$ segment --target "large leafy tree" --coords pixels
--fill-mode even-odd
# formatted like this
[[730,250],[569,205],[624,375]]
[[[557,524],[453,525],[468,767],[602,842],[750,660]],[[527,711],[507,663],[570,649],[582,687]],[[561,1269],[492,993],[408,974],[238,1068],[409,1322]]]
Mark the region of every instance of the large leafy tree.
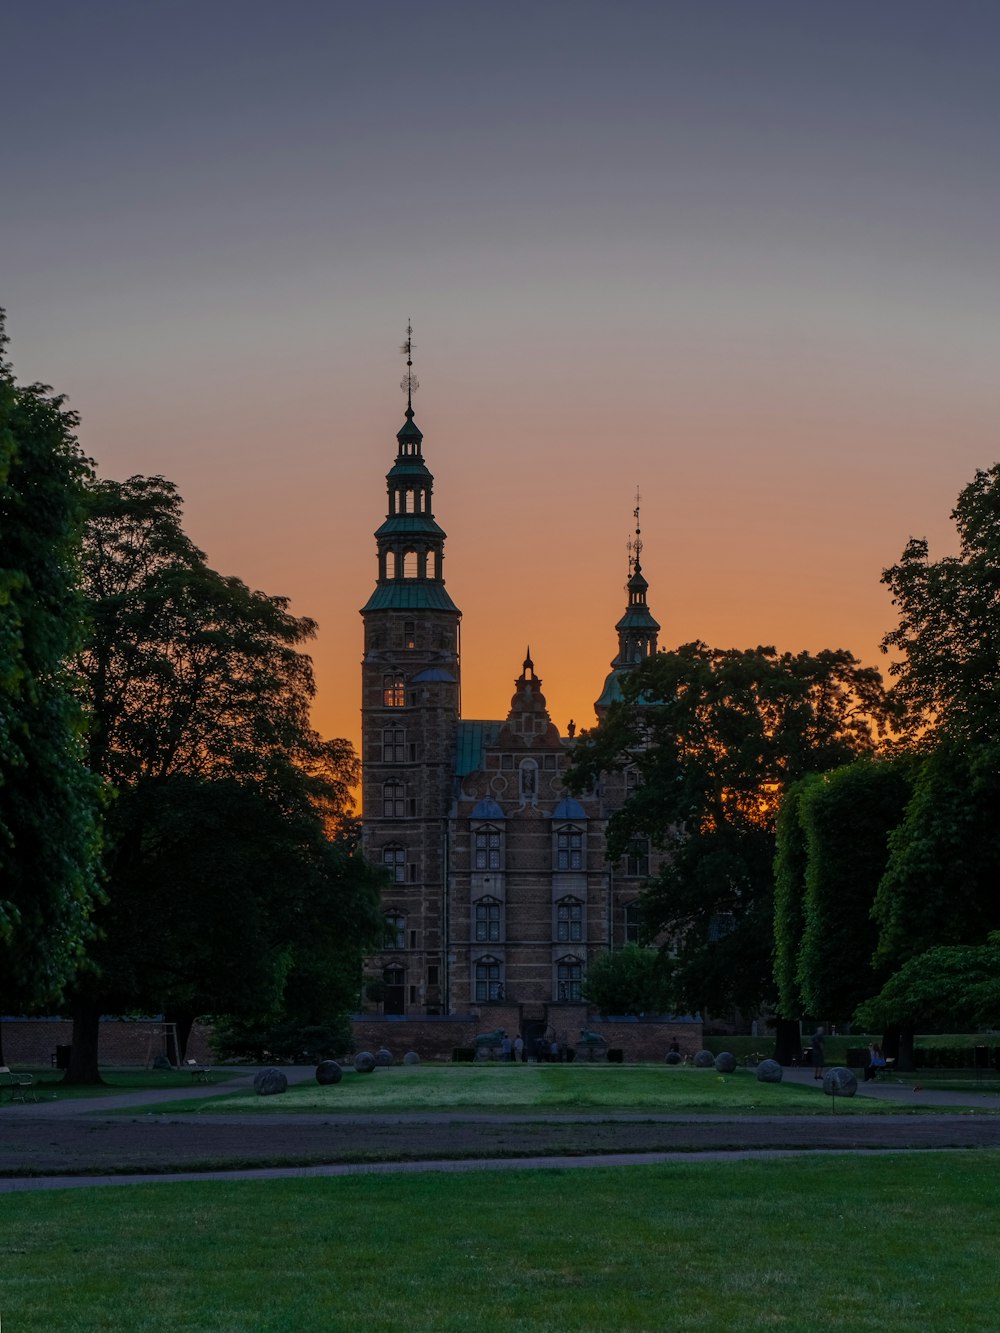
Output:
[[1000,463],[979,472],[962,491],[952,514],[959,536],[959,554],[931,562],[927,539],[911,538],[897,564],[885,570],[882,577],[899,612],[899,626],[883,638],[883,650],[900,654],[888,670],[898,680],[897,690],[926,722],[934,723],[967,740],[996,738],[1000,713]]
[[92,490],[83,566],[91,630],[80,661],[90,712],[90,764],[114,784],[118,795],[108,822],[106,869],[109,903],[101,917],[102,939],[91,952],[92,973],[78,984],[70,1081],[98,1079],[96,1034],[99,1013],[130,1008],[163,1009],[185,1026],[198,1011],[268,1014],[281,1007],[287,982],[311,952],[322,951],[330,974],[360,962],[360,951],[377,940],[380,925],[372,872],[348,847],[357,760],[347,741],[323,741],[308,721],[313,685],[311,663],[300,647],[316,629],[312,620],[291,616],[285,599],[267,596],[212,570],[182,530],[180,496],[164,478],[134,477],[123,483],[100,482]]
[[576,748],[573,779],[580,788],[598,784],[602,773],[629,765],[638,769],[639,785],[609,823],[609,854],[617,858],[636,837],[649,837],[660,853],[660,868],[644,894],[644,917],[649,928],[665,934],[671,944],[675,1004],[719,1013],[734,1007],[752,1011],[772,995],[773,868],[776,813],[785,787],[807,773],[833,768],[875,748],[888,709],[879,672],[861,667],[847,651],[779,655],[775,649],[719,650],[698,642],[648,659],[627,676],[622,704],[614,706],[605,722]]
[[620,949],[602,954],[589,964],[583,987],[584,998],[603,1015],[630,1015],[655,1014],[669,1011],[670,1005],[669,962],[657,949],[629,944]]
[[968,1030],[988,1028],[994,1030],[1000,1025],[1000,932],[992,932],[984,943],[977,945],[941,945],[912,957],[887,981],[879,993],[860,1007],[857,1018],[870,1029],[892,1028],[925,1030],[929,1028]]
[[90,471],[73,434],[78,419],[46,385],[18,385],[3,354],[7,343],[0,311],[0,988],[8,1006],[25,1008],[57,1001],[77,966],[91,931],[91,912],[100,891],[96,880],[99,784],[83,764],[80,709],[72,694],[66,663],[78,647],[81,609],[77,587],[83,484]]

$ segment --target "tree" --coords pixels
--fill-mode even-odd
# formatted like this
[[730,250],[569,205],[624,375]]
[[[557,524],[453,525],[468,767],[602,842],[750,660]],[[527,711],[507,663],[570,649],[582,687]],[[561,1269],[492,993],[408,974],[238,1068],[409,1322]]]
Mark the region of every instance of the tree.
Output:
[[77,418],[45,384],[18,385],[3,354],[7,342],[0,310],[0,976],[5,997],[23,1009],[58,1001],[92,934],[91,912],[100,892],[96,877],[100,785],[83,764],[80,709],[73,697],[66,664],[79,642],[78,552],[83,520],[82,493],[90,469],[73,436]]
[[969,946],[938,946],[913,957],[889,979],[878,994],[859,1007],[857,1019],[871,1030],[894,1027],[912,1030],[930,1028],[967,1030],[1000,1026],[1000,932],[992,932],[984,944]]
[[944,735],[921,762],[901,825],[889,835],[889,859],[875,898],[873,913],[879,930],[876,958],[880,967],[893,968],[937,945],[982,943],[990,931],[1000,928],[1000,903],[996,891],[1000,878],[1000,830],[996,821],[1000,803],[1000,744],[972,744]]
[[750,1011],[772,996],[773,863],[776,812],[785,786],[809,772],[822,771],[874,750],[888,712],[879,672],[861,668],[845,650],[781,655],[772,648],[721,651],[697,642],[646,660],[626,677],[623,703],[613,706],[605,722],[577,746],[572,777],[577,789],[595,786],[603,772],[634,764],[640,785],[609,821],[609,855],[616,859],[636,837],[649,837],[661,854],[660,868],[645,893],[644,918],[672,942],[675,1006],[721,1012],[734,1006]]
[[883,572],[882,580],[889,588],[900,615],[899,626],[885,636],[881,648],[903,654],[888,670],[898,680],[897,691],[924,721],[942,725],[949,733],[968,739],[996,738],[1000,713],[1000,675],[997,662],[1000,640],[1000,463],[987,470],[978,470],[973,481],[962,491],[952,515],[959,533],[959,555],[930,562],[927,539],[910,539],[899,562]]
[[[879,932],[871,917],[874,898],[888,859],[888,838],[902,819],[911,788],[912,757],[903,756],[892,761],[863,759],[821,775],[813,775],[796,784],[790,816],[798,819],[805,857],[802,869],[801,933],[795,957],[795,980],[801,1007],[784,1012],[805,1015],[849,1019],[858,1004],[872,995],[887,974],[883,966],[880,975],[872,967]],[[788,924],[780,925],[779,909],[788,905],[776,893],[775,936],[791,934]],[[779,827],[787,817],[783,808]]]
[[583,985],[583,997],[603,1015],[639,1015],[667,1012],[670,1007],[669,969],[667,961],[658,950],[628,943],[621,949],[603,953],[590,962]]
[[[83,564],[91,630],[79,663],[91,715],[90,761],[119,791],[108,822],[106,868],[109,902],[101,917],[102,939],[91,951],[92,972],[77,985],[70,1081],[98,1080],[96,1035],[99,1013],[129,1008],[166,1009],[184,1026],[205,1009],[260,1019],[274,1016],[286,1000],[292,977],[310,974],[310,951],[321,956],[328,976],[360,965],[361,954],[381,932],[374,873],[351,849],[351,789],[358,775],[357,759],[347,741],[323,741],[309,724],[312,664],[298,646],[314,633],[314,622],[290,615],[285,599],[266,596],[212,570],[182,530],[179,495],[163,478],[134,477],[124,483],[102,482],[92,489]],[[346,993],[329,983],[312,989],[313,1001],[326,1003]]]

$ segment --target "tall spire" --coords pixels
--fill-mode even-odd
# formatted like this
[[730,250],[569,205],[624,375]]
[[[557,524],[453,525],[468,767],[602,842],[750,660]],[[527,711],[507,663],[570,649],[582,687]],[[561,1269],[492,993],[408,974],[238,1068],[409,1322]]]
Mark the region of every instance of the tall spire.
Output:
[[601,695],[595,705],[598,716],[603,716],[610,704],[621,698],[620,677],[642,660],[657,651],[659,625],[653,617],[647,604],[648,583],[642,573],[641,556],[643,545],[640,521],[640,493],[637,486],[634,511],[635,529],[627,542],[628,561],[627,602],[625,613],[615,626],[618,636],[618,651],[611,663],[612,670],[607,678]]
[[399,350],[406,355],[406,362],[407,370],[401,382],[401,387],[407,394],[407,403],[406,418],[413,419],[412,395],[419,387],[419,382],[412,370],[412,352],[414,345],[412,338],[412,322],[408,319],[406,334],[406,340]]

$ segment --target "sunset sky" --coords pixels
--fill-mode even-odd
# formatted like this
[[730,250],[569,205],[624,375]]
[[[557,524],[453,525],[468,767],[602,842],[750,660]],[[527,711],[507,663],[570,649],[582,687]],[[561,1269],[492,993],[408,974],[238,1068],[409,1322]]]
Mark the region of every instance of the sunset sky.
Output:
[[1000,458],[1000,170],[1000,6],[993,0],[800,0],[486,1],[5,0],[0,12],[6,118],[0,149],[0,284],[18,377],[52,382],[82,415],[81,442],[105,477],[162,472],[182,490],[189,531],[214,564],[318,619],[316,722],[323,732],[359,739],[361,608],[376,579],[374,539],[403,411],[401,343],[413,318],[416,407],[446,542],[445,580],[463,615],[463,712],[468,718],[503,716],[528,642],[556,723],[587,726],[616,646],[636,485],[642,493],[643,565],[665,647],[700,638],[716,646],[847,647],[871,665],[894,614],[880,577],[911,535],[928,535],[935,555],[954,549],[950,511],[963,484]]

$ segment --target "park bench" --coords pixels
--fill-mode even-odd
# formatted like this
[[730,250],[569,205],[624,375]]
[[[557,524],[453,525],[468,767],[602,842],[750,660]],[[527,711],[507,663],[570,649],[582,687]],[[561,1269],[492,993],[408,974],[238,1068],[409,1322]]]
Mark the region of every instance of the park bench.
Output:
[[6,1066],[0,1066],[0,1097],[4,1088],[10,1088],[10,1100],[25,1103],[29,1093],[32,1101],[37,1102],[37,1096],[34,1085],[34,1076],[29,1073],[16,1073]]
[[185,1061],[185,1066],[191,1074],[193,1083],[208,1083],[210,1070],[208,1066],[201,1064],[192,1058]]

